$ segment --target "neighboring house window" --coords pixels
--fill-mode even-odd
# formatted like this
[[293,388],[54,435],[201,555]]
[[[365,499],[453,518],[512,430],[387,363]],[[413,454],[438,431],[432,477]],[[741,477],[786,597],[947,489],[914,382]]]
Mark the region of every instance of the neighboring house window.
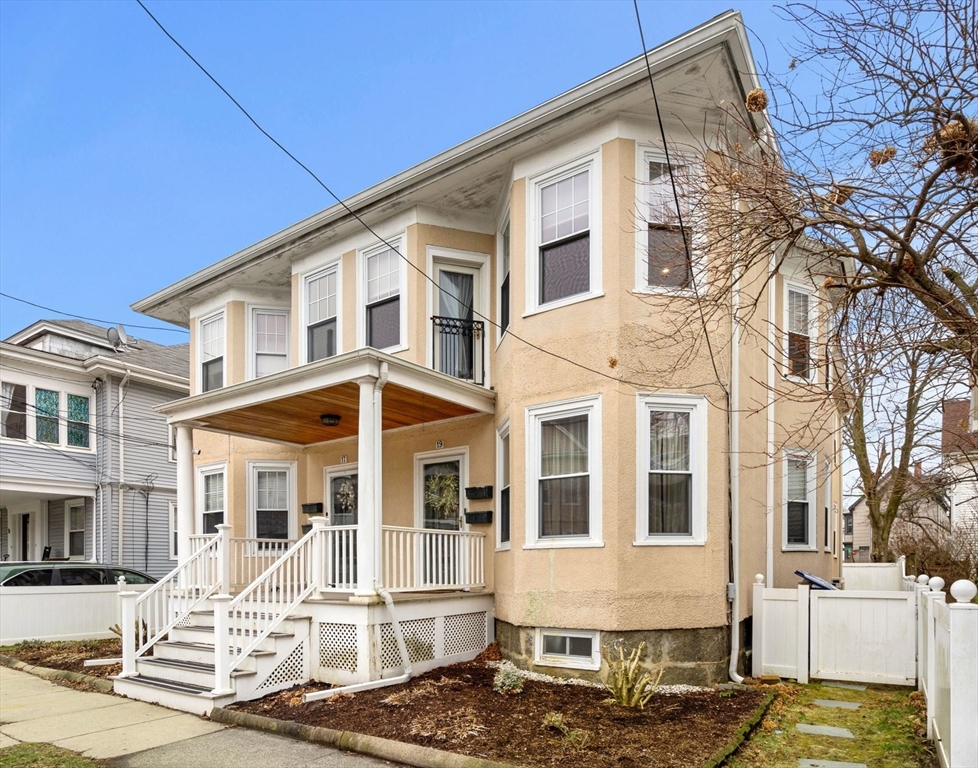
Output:
[[337,294],[338,278],[338,268],[334,266],[326,271],[309,277],[306,282],[307,311],[306,342],[306,354],[307,362],[313,362],[337,355],[337,324],[338,302]]
[[785,461],[785,542],[787,548],[811,548],[814,544],[814,486],[813,477],[815,466],[814,460],[811,456],[789,455]]
[[690,233],[688,228],[680,228],[676,207],[676,194],[673,189],[673,179],[684,170],[678,166],[671,171],[665,163],[650,161],[648,165],[648,202],[647,283],[650,288],[687,288],[692,281],[692,266],[687,249]]
[[853,517],[852,513],[848,513],[843,516],[844,522],[844,535],[853,535]]
[[590,170],[586,169],[539,187],[539,304],[546,304],[590,291]]
[[812,371],[811,350],[811,294],[794,288],[789,288],[787,294],[787,367],[789,375],[795,376],[803,379],[810,379]]
[[169,555],[170,559],[178,559],[178,545],[179,541],[177,504],[172,501],[168,502],[169,538]]
[[60,444],[59,407],[60,397],[59,392],[45,389],[37,388],[35,392],[35,436],[38,442]]
[[500,286],[499,307],[499,331],[500,337],[507,330],[510,322],[510,223],[508,219],[501,233],[501,262],[500,273],[502,277]]
[[638,395],[638,515],[637,543],[668,544],[703,544],[706,536],[706,503],[707,403],[704,397],[687,395]]
[[497,530],[498,539],[497,544],[500,548],[509,548],[511,539],[510,516],[510,445],[509,426],[507,422],[499,431],[497,446],[497,463],[499,495]]
[[84,501],[80,502],[70,502],[66,504],[66,521],[67,555],[71,558],[84,559],[86,554],[85,539],[86,514]]
[[224,387],[224,359],[225,331],[224,314],[219,314],[201,322],[200,326],[201,338],[200,348],[201,352],[201,392],[207,392]]
[[27,394],[25,385],[3,382],[0,386],[0,436],[17,439],[26,439],[27,433]]
[[591,631],[556,629],[538,629],[535,634],[535,655],[534,662],[538,665],[598,670],[601,664],[599,631]]
[[601,544],[601,465],[600,398],[594,397],[556,404],[528,408],[527,466],[532,469],[528,472],[527,505],[527,546],[584,546]]
[[385,246],[365,255],[365,309],[366,345],[381,350],[401,345],[400,258],[392,248]]
[[255,356],[254,363],[255,377],[261,377],[284,370],[288,367],[288,313],[283,311],[263,310],[254,310],[254,344]]
[[223,468],[218,470],[206,470],[202,471],[203,496],[201,508],[201,534],[212,534],[217,532],[217,525],[224,523],[225,517],[225,474]]
[[290,531],[291,470],[288,464],[263,465],[252,465],[252,487],[251,491],[253,519],[252,525],[253,535],[260,539],[288,539]]
[[67,445],[74,447],[89,448],[89,440],[90,398],[71,394],[67,394]]
[[168,462],[177,462],[176,447],[176,432],[173,424],[168,424],[167,427],[168,453]]

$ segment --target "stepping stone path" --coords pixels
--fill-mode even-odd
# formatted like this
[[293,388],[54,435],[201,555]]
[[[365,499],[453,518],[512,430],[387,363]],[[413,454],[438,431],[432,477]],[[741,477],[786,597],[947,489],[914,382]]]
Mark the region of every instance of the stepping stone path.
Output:
[[859,763],[817,760],[799,759],[798,764],[799,768],[868,768],[865,764]]
[[[836,738],[855,739],[854,735],[849,729],[839,727],[798,723],[795,728],[802,733]],[[799,768],[868,768],[865,764],[859,763],[819,760],[800,758],[798,762]],[[817,706],[832,709],[857,710],[861,707],[860,703],[840,701],[829,699],[816,699],[812,702]],[[825,682],[823,686],[859,691],[866,691],[866,685]]]
[[860,708],[861,704],[857,703],[822,699],[815,699],[813,703],[821,707],[845,709],[850,710],[856,710]]
[[800,732],[813,735],[819,735],[832,737],[854,739],[854,734],[849,730],[844,728],[829,726],[802,724],[797,724],[796,729]]
[[867,691],[867,686],[860,684],[851,684],[836,682],[824,682],[820,684],[824,687],[829,687],[859,691]]

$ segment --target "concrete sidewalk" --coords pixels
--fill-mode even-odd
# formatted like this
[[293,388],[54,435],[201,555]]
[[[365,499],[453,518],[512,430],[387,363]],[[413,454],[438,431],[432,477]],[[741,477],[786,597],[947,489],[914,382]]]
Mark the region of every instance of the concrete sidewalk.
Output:
[[188,714],[107,694],[79,691],[55,684],[23,672],[0,666],[0,748],[20,742],[45,742],[69,749],[119,768],[258,768],[381,768],[392,763],[268,733],[228,727]]

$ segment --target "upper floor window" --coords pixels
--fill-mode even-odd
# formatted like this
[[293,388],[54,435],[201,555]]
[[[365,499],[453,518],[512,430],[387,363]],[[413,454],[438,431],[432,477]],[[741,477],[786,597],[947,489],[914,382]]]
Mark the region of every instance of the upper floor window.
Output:
[[528,408],[527,473],[527,546],[601,546],[601,468],[600,397],[590,397],[556,404]]
[[61,442],[60,434],[59,403],[61,394],[57,391],[35,388],[35,436],[38,442],[58,444]]
[[786,307],[787,321],[787,371],[789,375],[808,380],[812,377],[811,342],[811,320],[812,298],[811,293],[790,286],[787,291]]
[[39,442],[76,448],[90,448],[90,417],[91,397],[79,395],[33,386],[33,403],[30,410],[33,415],[33,432],[29,436],[28,404],[28,385],[3,382],[0,400],[0,435],[7,438],[26,439],[31,436]]
[[705,398],[689,395],[639,395],[638,418],[638,519],[637,543],[652,544],[703,544],[706,536],[706,421],[707,407]]
[[288,366],[288,331],[289,317],[287,312],[282,311],[255,309],[253,317],[254,349],[254,366],[255,376],[259,377],[285,370]]
[[334,356],[337,352],[338,279],[338,267],[334,266],[325,271],[310,277],[306,280],[306,357],[308,363]]
[[220,313],[200,322],[200,352],[201,366],[200,391],[207,392],[224,387],[225,322],[224,314]]
[[681,228],[675,202],[677,195],[673,185],[681,175],[683,168],[677,167],[671,168],[664,163],[650,161],[648,165],[647,264],[647,285],[651,288],[687,288],[692,281],[692,265],[688,250],[690,233],[684,210],[683,224],[687,226]]
[[0,436],[9,438],[26,439],[27,435],[27,389],[25,385],[3,382],[0,386]]
[[500,284],[499,305],[499,335],[502,336],[508,328],[510,321],[510,223],[508,219],[500,235],[500,243],[501,259],[500,272],[502,276]]
[[[401,346],[402,342],[401,315],[401,259],[394,249],[385,245],[365,254],[365,345],[381,350]],[[399,241],[394,241],[392,245],[399,248]]]

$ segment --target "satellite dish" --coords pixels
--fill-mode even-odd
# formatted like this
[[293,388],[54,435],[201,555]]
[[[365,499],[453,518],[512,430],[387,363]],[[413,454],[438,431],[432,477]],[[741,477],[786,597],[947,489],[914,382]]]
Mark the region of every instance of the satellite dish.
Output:
[[129,339],[122,325],[118,324],[115,328],[109,328],[107,331],[107,339],[112,345],[114,349],[119,350],[120,348],[124,349],[128,346]]

